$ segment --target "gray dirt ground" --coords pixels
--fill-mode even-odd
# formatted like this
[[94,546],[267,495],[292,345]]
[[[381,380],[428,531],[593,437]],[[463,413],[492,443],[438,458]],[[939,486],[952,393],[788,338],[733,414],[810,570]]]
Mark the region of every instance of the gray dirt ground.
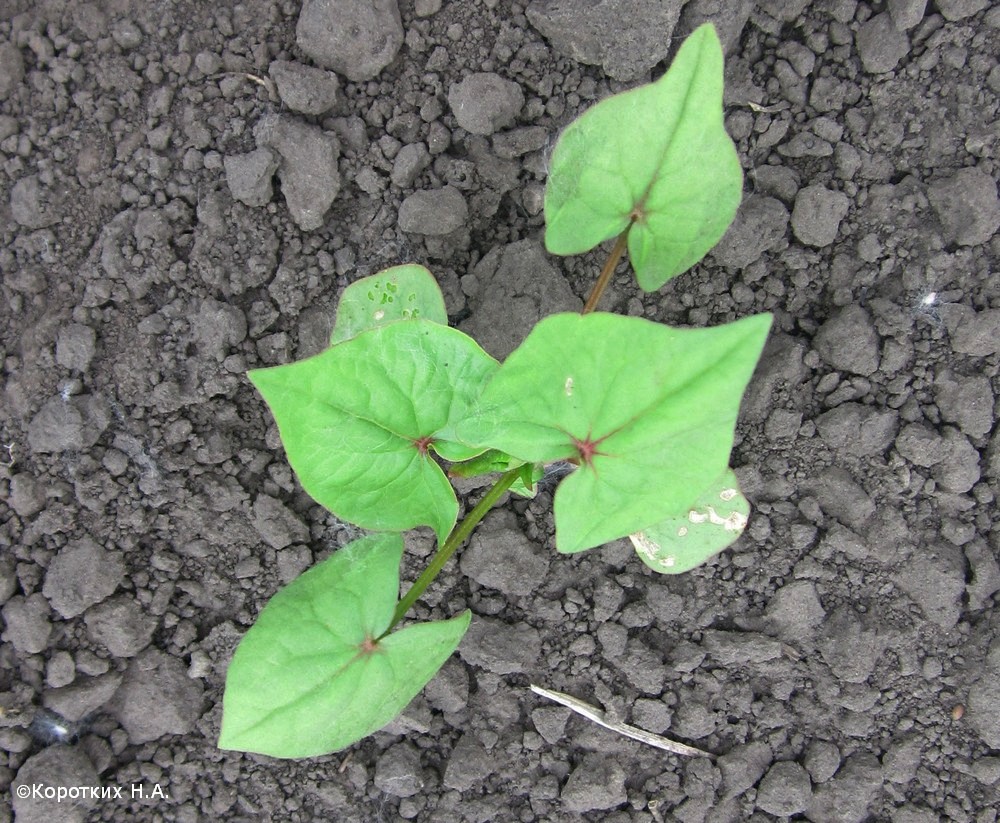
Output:
[[[426,0],[378,1],[243,2],[0,0],[0,359],[3,363],[0,467],[0,822],[98,821],[680,821],[686,823],[776,820],[994,823],[1000,798],[1000,550],[995,499],[1000,492],[1000,438],[996,426],[1000,313],[997,177],[1000,9],[983,0],[783,0],[559,0]],[[745,200],[735,227],[713,255],[655,295],[641,294],[623,266],[603,307],[699,327],[768,309],[776,328],[745,402],[732,461],[756,510],[745,537],[705,568],[671,579],[648,572],[624,541],[568,559],[553,552],[550,484],[533,502],[509,502],[489,517],[463,557],[431,589],[421,613],[445,617],[469,605],[477,617],[460,650],[395,725],[341,754],[297,763],[217,751],[224,671],[235,644],[271,593],[354,534],[305,498],[289,471],[266,408],[244,377],[247,367],[285,362],[321,349],[339,292],[350,281],[401,261],[425,262],[440,278],[454,322],[481,334],[492,352],[506,353],[542,313],[580,306],[604,257],[550,258],[539,247],[547,158],[560,128],[598,99],[661,73],[682,34],[704,19],[715,21],[727,44],[727,123],[746,168]],[[530,693],[529,682],[573,694],[642,726],[716,753],[717,759],[680,759],[615,736]],[[124,796],[71,804],[9,798],[15,785],[119,786]],[[350,24],[327,25],[330,14],[368,6],[383,16]],[[403,573],[412,580],[431,544],[418,535]]]

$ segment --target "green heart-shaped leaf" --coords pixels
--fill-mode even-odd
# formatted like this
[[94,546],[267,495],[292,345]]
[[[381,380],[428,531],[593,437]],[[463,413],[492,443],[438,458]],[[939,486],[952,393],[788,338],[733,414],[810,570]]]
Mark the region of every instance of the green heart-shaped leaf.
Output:
[[336,344],[356,336],[364,331],[402,319],[423,319],[446,325],[448,321],[443,296],[434,276],[424,267],[414,263],[390,268],[350,284],[344,291],[339,301],[336,319],[330,342]]
[[429,320],[410,320],[377,327],[305,360],[283,366],[251,371],[248,376],[270,406],[289,460],[303,488],[322,505],[342,519],[372,530],[402,531],[423,524],[433,528],[442,542],[456,521],[458,506],[454,491],[432,455],[432,450],[449,460],[464,460],[484,450],[457,441],[453,427],[466,416],[486,381],[499,365],[466,334]]
[[470,611],[449,620],[411,625],[378,639],[390,624],[397,599],[403,542],[400,535],[380,534],[356,540],[293,581],[270,600],[238,646],[227,673],[219,748],[259,753],[281,758],[313,757],[341,749],[378,730],[398,715],[439,669],[457,647],[471,620]]
[[713,26],[705,23],[685,40],[668,72],[656,82],[605,99],[588,110],[564,131],[553,153],[544,202],[546,248],[555,255],[579,254],[622,232],[629,224],[628,250],[640,287],[652,292],[699,261],[722,237],[735,215],[742,196],[742,172],[738,156],[723,124],[723,51]]
[[728,468],[686,511],[668,518],[629,536],[638,554],[646,565],[660,573],[677,574],[691,570],[730,545],[744,532],[751,507],[740,491],[735,474]]
[[554,503],[557,548],[564,553],[580,551],[644,529],[691,505],[726,468],[742,394],[753,372],[770,328],[771,316],[763,314],[711,329],[677,329],[637,318],[597,313],[588,315],[558,314],[542,320],[499,369],[482,394],[480,411],[459,427],[459,436],[532,462],[575,461],[580,465],[557,488]]

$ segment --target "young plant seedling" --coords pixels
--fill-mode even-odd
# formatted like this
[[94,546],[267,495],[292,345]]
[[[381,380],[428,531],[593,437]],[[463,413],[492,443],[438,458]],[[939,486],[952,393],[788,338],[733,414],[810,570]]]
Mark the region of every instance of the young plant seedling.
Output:
[[[467,335],[448,327],[443,297],[431,273],[419,265],[399,266],[356,281],[342,293],[329,349],[306,360],[248,374],[272,410],[289,461],[306,492],[343,520],[375,532],[342,548],[274,595],[240,643],[227,674],[220,747],[289,758],[309,757],[342,749],[382,727],[403,709],[458,646],[471,615],[396,627],[488,511],[509,491],[531,496],[547,465],[572,465],[554,496],[557,550],[573,554],[628,535],[644,563],[664,574],[690,570],[732,543],[744,529],[750,509],[728,464],[740,402],[772,323],[766,313],[709,329],[683,329],[593,310],[626,250],[641,288],[651,292],[699,261],[724,233],[739,206],[743,178],[735,149],[722,124],[722,48],[710,24],[687,38],[669,71],[659,81],[600,101],[565,130],[554,151],[545,197],[545,246],[555,254],[579,254],[615,237],[613,248],[582,313],[543,318],[501,366]],[[433,528],[440,547],[404,597],[398,600],[403,531],[419,526]],[[459,523],[459,502],[448,478],[501,474]]]

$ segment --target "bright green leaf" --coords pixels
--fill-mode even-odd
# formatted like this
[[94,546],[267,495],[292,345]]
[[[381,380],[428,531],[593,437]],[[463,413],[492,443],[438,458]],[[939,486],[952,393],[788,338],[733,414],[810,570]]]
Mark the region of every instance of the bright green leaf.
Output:
[[450,620],[412,625],[375,640],[389,627],[397,599],[403,542],[401,535],[379,534],[356,540],[293,581],[270,600],[238,646],[227,673],[219,748],[258,753],[281,758],[302,758],[326,754],[343,748],[378,730],[400,713],[454,651],[472,619],[468,611]]
[[483,392],[479,412],[459,427],[459,435],[534,463],[571,460],[580,464],[557,488],[554,503],[557,548],[564,553],[580,551],[641,530],[691,505],[727,466],[742,394],[753,372],[770,328],[771,315],[758,315],[712,329],[678,329],[641,319],[602,313],[583,315],[566,313],[544,318],[506,361]]
[[629,255],[641,288],[652,292],[699,261],[722,237],[735,215],[742,196],[742,172],[738,156],[723,124],[723,51],[713,26],[705,23],[685,40],[668,72],[656,82],[605,99],[588,110],[564,131],[553,153],[544,202],[546,247],[552,253],[566,255],[582,253],[617,235],[632,223],[628,238]]
[[466,417],[485,382],[499,366],[468,335],[428,320],[414,320],[377,327],[300,362],[249,372],[249,378],[265,398],[275,418],[289,460],[301,484],[314,499],[342,519],[372,530],[402,531],[420,525],[432,526],[442,542],[456,521],[458,506],[454,491],[432,455],[432,450],[449,460],[463,460],[484,450],[457,441],[453,426]]
[[750,510],[749,503],[740,491],[736,477],[732,469],[727,469],[690,507],[680,514],[670,517],[629,536],[639,556],[650,568],[660,573],[677,574],[693,569],[734,542],[745,530]]
[[336,344],[356,336],[364,331],[402,319],[423,319],[446,325],[448,320],[442,293],[432,274],[425,267],[415,264],[408,264],[390,268],[352,283],[344,291],[339,301],[335,325],[331,335],[331,344]]

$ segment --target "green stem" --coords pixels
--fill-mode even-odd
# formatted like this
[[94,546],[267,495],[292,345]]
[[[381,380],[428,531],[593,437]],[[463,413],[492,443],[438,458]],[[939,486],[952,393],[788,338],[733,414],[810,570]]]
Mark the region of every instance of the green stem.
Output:
[[470,535],[476,526],[516,480],[523,468],[519,466],[503,474],[479,502],[453,530],[427,566],[397,605],[390,624],[386,630],[377,640],[382,639],[400,622],[407,612],[437,576],[451,557]]
[[632,222],[618,235],[614,245],[594,287],[586,302],[581,314],[586,314],[594,311],[627,247],[627,238]]

